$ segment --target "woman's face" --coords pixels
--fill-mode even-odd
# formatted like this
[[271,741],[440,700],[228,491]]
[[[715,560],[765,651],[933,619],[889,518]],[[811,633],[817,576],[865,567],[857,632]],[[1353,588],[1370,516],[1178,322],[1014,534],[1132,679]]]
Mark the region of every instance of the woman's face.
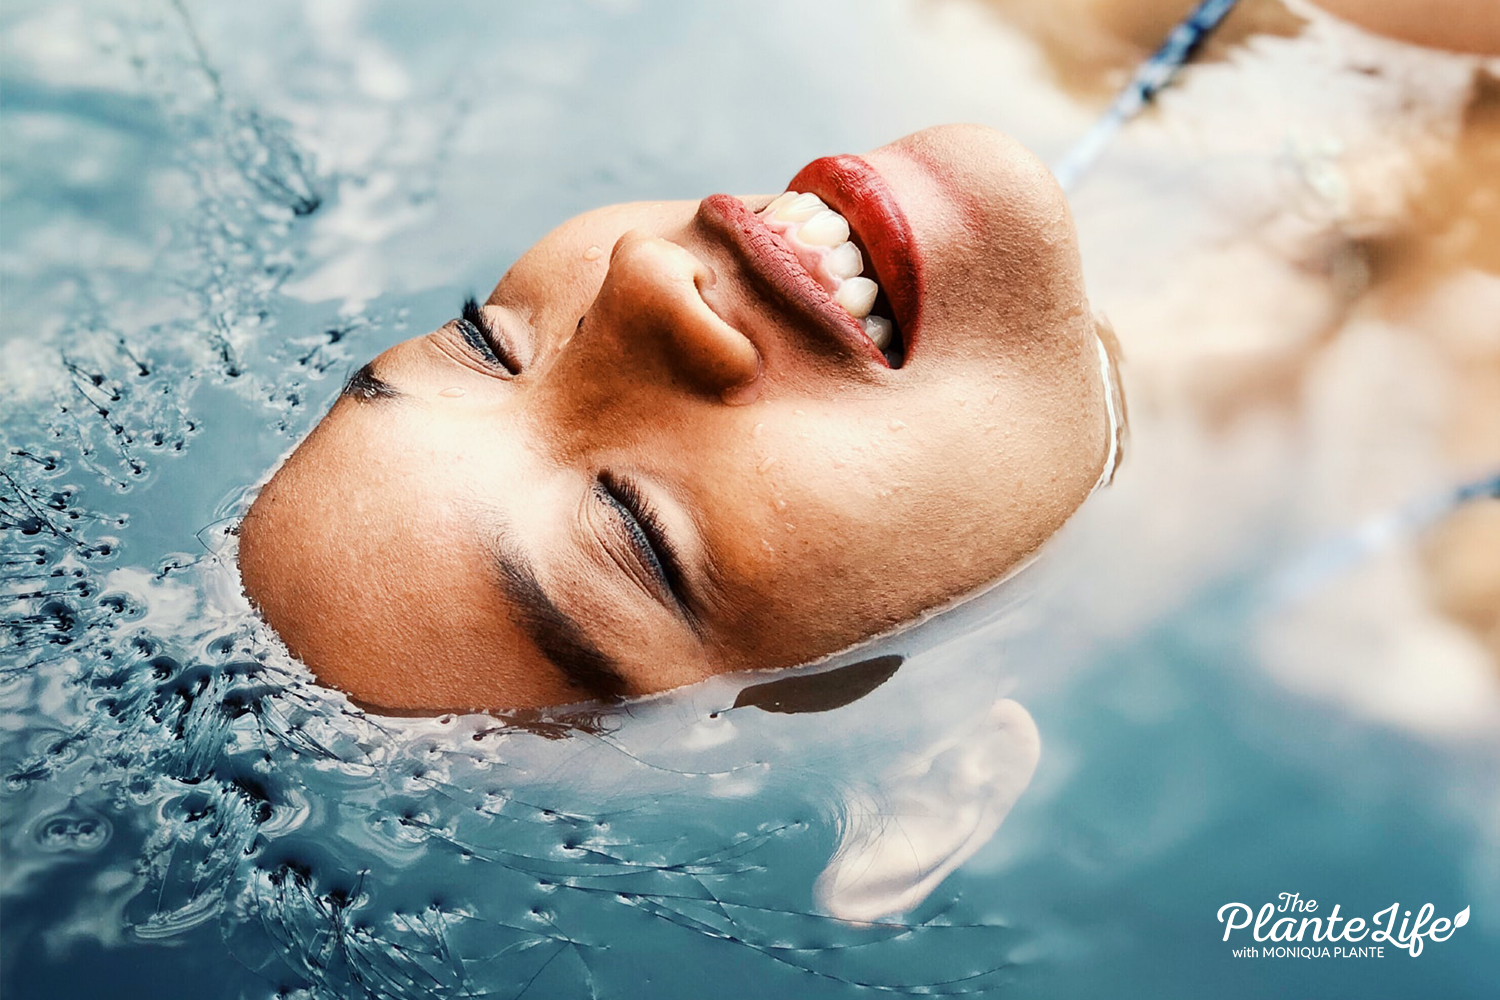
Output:
[[[240,563],[247,592],[292,650],[326,682],[376,706],[413,710],[538,707],[665,690],[723,671],[801,664],[891,628],[1000,576],[1053,534],[1096,484],[1110,443],[1104,384],[1068,208],[1047,170],[1012,141],[988,129],[960,125],[927,130],[861,156],[815,160],[788,187],[816,195],[837,214],[808,217],[816,203],[783,198],[773,218],[759,216],[770,196],[627,204],[583,214],[550,233],[508,270],[482,307],[374,358],[261,493],[241,526]],[[857,319],[873,292],[849,274],[858,265],[879,290],[871,314],[893,320],[892,365],[871,340],[885,331]]]

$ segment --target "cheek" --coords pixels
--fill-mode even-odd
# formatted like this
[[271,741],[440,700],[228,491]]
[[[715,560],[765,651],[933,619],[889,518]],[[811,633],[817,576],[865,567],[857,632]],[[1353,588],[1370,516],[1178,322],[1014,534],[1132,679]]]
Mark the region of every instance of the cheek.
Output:
[[[767,540],[796,566],[782,571],[806,580],[813,591],[824,583],[833,591],[869,594],[871,620],[892,621],[972,589],[999,575],[1051,534],[1081,498],[1071,484],[1094,474],[1092,467],[1046,441],[1047,421],[1036,422],[1018,392],[983,397],[963,380],[947,380],[858,409],[850,408],[838,419],[776,435],[768,447],[782,452],[766,476],[776,517]],[[1065,488],[1067,503],[1057,502],[1058,483]]]
[[893,497],[910,488],[910,477],[901,472],[913,465],[912,441],[898,421],[870,408],[805,402],[755,420],[736,460],[738,478],[732,492],[720,491],[743,531],[754,531],[745,547],[764,564],[761,571],[787,578],[805,577],[846,581],[858,571],[887,523],[886,512]]

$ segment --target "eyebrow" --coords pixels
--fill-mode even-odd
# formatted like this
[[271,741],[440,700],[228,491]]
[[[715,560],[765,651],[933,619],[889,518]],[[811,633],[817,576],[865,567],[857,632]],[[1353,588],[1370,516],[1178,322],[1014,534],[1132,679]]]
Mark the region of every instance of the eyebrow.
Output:
[[503,545],[496,558],[503,589],[519,609],[522,628],[548,661],[555,665],[570,684],[599,701],[612,702],[621,700],[628,692],[629,683],[615,660],[592,643],[577,620],[556,605],[539,583],[526,557]]
[[376,375],[373,362],[367,363],[351,374],[341,390],[340,395],[360,401],[370,401],[399,398],[403,395],[402,391]]

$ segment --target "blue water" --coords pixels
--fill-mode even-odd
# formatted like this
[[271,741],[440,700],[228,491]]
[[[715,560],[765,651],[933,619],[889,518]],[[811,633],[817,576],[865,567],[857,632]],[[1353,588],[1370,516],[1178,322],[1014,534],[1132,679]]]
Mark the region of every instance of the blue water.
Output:
[[[1297,611],[1268,605],[1263,585],[1303,544],[1272,482],[1224,559],[1225,520],[1206,515],[1173,523],[1183,547],[1217,554],[1175,571],[1111,547],[1121,510],[1152,487],[1123,473],[1019,589],[1007,586],[968,615],[888,642],[906,660],[893,678],[850,706],[805,715],[734,706],[744,680],[727,680],[552,730],[484,716],[413,720],[370,718],[315,683],[249,615],[233,581],[231,526],[247,489],[307,430],[357,360],[441,322],[551,225],[582,209],[628,199],[774,190],[813,155],[865,148],[939,119],[987,120],[1054,156],[1091,113],[1061,96],[1004,26],[950,5],[629,3],[216,5],[151,3],[9,3],[1,16],[0,113],[3,417],[0,781],[0,994],[16,998],[651,997],[977,994],[1048,997],[1493,996],[1500,963],[1500,762],[1493,730],[1416,727],[1285,681],[1266,636]],[[1474,913],[1471,923],[1414,959],[1388,946],[1384,959],[1234,959],[1214,914],[1232,900],[1259,906],[1287,890],[1366,918],[1392,903]],[[829,891],[831,858],[867,872],[881,850],[963,863],[904,911],[869,923],[832,917],[854,897]],[[950,844],[947,815],[1003,817],[994,835]]]

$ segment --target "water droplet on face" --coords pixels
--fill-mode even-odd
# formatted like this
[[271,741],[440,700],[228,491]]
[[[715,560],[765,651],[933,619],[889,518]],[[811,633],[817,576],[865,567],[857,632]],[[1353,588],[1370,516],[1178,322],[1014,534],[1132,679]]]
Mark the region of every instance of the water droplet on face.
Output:
[[583,258],[586,261],[594,261],[600,258],[603,252],[599,246],[595,245],[591,245],[584,251]]
[[768,456],[760,462],[757,468],[757,472],[764,474],[773,466],[776,460],[775,456]]
[[907,426],[904,421],[897,419],[891,420],[889,425],[891,430],[896,431],[902,430]]
[[466,393],[466,390],[460,387],[449,387],[440,391],[439,395],[444,397],[453,398],[463,397]]

